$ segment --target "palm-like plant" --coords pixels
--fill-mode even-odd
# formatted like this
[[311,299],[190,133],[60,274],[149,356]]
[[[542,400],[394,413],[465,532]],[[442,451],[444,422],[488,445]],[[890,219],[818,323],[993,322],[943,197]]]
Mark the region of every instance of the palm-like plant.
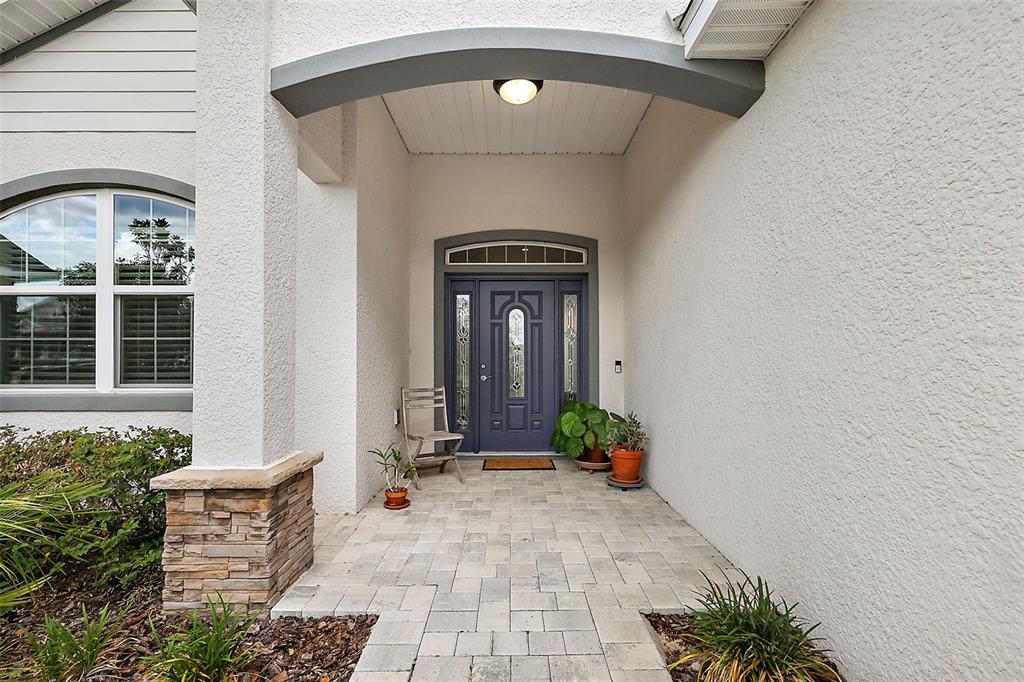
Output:
[[25,602],[47,579],[47,557],[40,554],[37,541],[59,531],[76,515],[88,512],[82,503],[99,492],[97,486],[85,484],[73,484],[57,485],[49,475],[41,474],[27,481],[11,483],[0,487],[0,612]]
[[681,637],[690,651],[680,659],[667,667],[671,669],[684,664],[697,664],[697,680],[703,682],[844,682],[842,677],[828,658],[829,651],[820,646],[821,639],[810,636],[819,624],[809,626],[794,613],[797,604],[789,605],[783,600],[776,601],[770,588],[759,576],[755,581],[744,573],[744,581],[734,583],[727,579],[724,588],[705,576],[708,586],[698,593],[701,606],[691,612],[692,628]]

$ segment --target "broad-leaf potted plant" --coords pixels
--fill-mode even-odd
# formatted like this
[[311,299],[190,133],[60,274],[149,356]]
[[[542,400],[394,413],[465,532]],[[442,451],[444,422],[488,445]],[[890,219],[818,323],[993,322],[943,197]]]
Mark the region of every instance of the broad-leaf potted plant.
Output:
[[551,440],[552,447],[559,452],[563,452],[571,459],[582,458],[582,461],[594,463],[608,462],[603,447],[607,434],[607,426],[610,420],[619,418],[591,403],[569,400],[564,404]]
[[635,413],[631,411],[626,418],[614,417],[608,424],[606,430],[605,446],[611,459],[613,473],[611,477],[614,482],[626,484],[634,484],[640,481],[639,474],[645,453],[645,449],[648,439],[645,429]]
[[391,510],[404,509],[410,505],[407,495],[408,484],[417,474],[416,465],[411,462],[403,462],[401,453],[392,442],[385,450],[377,448],[368,451],[368,453],[374,455],[378,463],[382,468],[382,474],[385,480],[384,494],[386,499],[384,503],[384,507]]

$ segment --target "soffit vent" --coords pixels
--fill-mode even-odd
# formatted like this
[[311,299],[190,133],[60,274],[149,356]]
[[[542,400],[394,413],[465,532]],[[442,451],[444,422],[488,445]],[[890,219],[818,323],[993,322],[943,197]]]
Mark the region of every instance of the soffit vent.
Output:
[[692,0],[682,14],[671,19],[684,36],[684,54],[687,59],[735,59],[762,60],[770,54],[814,0]]

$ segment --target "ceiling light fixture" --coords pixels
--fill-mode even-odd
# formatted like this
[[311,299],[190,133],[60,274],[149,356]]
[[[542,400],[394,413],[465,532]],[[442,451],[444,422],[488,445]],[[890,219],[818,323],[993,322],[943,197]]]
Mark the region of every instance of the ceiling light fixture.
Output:
[[535,98],[543,86],[543,80],[525,79],[518,78],[514,79],[493,80],[493,88],[505,102],[515,105],[526,104]]

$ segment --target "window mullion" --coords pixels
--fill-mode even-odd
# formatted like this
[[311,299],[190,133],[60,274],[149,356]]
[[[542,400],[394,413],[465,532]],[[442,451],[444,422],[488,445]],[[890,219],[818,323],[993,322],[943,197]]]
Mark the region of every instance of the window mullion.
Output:
[[114,264],[114,235],[113,196],[110,190],[98,191],[97,204],[97,266],[96,299],[96,389],[100,392],[111,392],[115,384],[115,350],[116,338],[115,334]]

